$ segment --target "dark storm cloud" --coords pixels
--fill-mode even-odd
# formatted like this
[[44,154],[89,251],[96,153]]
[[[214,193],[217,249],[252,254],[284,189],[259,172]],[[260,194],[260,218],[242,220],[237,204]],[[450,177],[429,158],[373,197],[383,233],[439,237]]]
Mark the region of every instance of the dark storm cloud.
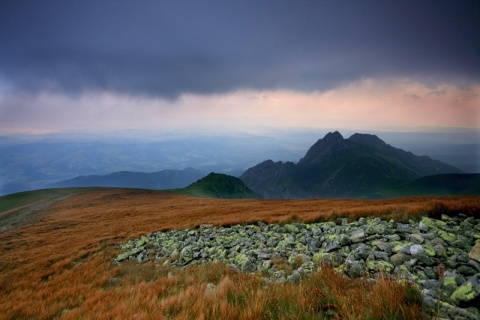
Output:
[[76,93],[87,91],[108,90],[125,93],[173,98],[185,92],[205,94],[225,92],[238,89],[267,89],[322,90],[363,78],[409,77],[426,82],[453,82],[461,85],[480,81],[480,7],[476,1],[176,1],[7,1],[0,3],[0,82],[21,91],[49,90]]

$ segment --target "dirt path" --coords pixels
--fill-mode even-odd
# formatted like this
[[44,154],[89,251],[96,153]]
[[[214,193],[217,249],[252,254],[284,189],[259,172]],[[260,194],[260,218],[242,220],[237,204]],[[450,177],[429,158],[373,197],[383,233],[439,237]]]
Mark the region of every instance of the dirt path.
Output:
[[60,195],[33,203],[22,207],[18,209],[13,209],[8,212],[1,215],[0,218],[0,232],[4,232],[32,222],[38,218],[42,211],[75,195],[75,193],[64,195]]

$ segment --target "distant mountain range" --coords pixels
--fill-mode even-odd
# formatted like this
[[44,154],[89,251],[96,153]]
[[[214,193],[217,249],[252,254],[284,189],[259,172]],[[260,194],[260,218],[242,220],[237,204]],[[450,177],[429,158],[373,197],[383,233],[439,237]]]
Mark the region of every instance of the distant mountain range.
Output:
[[420,195],[445,195],[480,194],[480,174],[464,174],[462,170],[426,156],[421,156],[390,146],[374,135],[357,133],[346,139],[338,132],[333,132],[318,140],[297,163],[265,161],[247,170],[238,178],[224,174],[212,173],[204,177],[204,172],[191,168],[180,170],[166,170],[150,173],[127,171],[121,171],[105,175],[85,175],[47,185],[52,188],[73,187],[113,187],[161,190],[176,189],[171,192],[199,196],[222,198],[377,198]]
[[[238,133],[208,134],[178,132],[174,133],[139,131],[132,130],[109,132],[99,134],[77,133],[65,133],[38,135],[22,135],[0,136],[0,195],[47,188],[60,181],[80,176],[95,175],[106,175],[118,172],[156,172],[167,169],[194,168],[206,174],[210,172],[222,173],[238,177],[247,169],[267,159],[271,159],[297,162],[317,139],[326,135],[328,130],[320,129],[273,130],[255,134]],[[368,132],[376,135],[389,144],[420,155],[426,155],[457,167],[469,173],[480,173],[480,130],[452,129],[447,130],[438,128],[411,132],[373,131]],[[356,132],[345,129],[341,133],[350,136]],[[187,186],[199,178],[195,177],[183,186]]]
[[104,175],[89,175],[81,176],[51,184],[49,187],[53,188],[74,187],[108,187],[135,188],[159,190],[182,188],[190,184],[206,175],[201,171],[191,168],[187,168],[182,170],[166,170],[150,173],[126,171],[122,171]]
[[[438,193],[441,188],[446,194],[462,194],[469,191],[478,192],[475,188],[465,189],[460,186],[454,187],[446,182],[461,176],[440,176],[423,180],[416,180],[428,176],[446,174],[462,174],[462,170],[426,156],[417,156],[409,152],[390,146],[374,135],[356,133],[346,140],[339,132],[328,133],[323,139],[318,140],[298,163],[265,161],[247,170],[239,177],[250,189],[266,198],[305,198],[324,197],[377,198],[407,194],[413,190],[419,194]],[[479,175],[472,174],[465,177],[469,187],[479,179]]]

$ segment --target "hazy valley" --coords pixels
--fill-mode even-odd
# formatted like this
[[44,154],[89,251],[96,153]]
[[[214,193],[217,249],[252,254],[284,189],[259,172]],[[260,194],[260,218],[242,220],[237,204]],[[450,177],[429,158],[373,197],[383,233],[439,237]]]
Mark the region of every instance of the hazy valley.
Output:
[[[167,135],[127,131],[103,135],[53,135],[33,137],[5,137],[0,140],[0,194],[5,194],[42,188],[84,186],[128,187],[154,189],[169,189],[185,187],[211,172],[222,173],[239,177],[248,169],[268,159],[272,159],[273,163],[284,162],[297,163],[317,140],[325,136],[329,131],[276,131],[266,134],[244,134],[221,136],[199,136],[194,138],[183,135]],[[394,147],[410,151],[417,155],[425,155],[453,166],[467,173],[480,173],[480,156],[479,131],[444,132],[443,131],[413,133],[373,132],[381,139]],[[399,180],[411,180],[424,175],[406,175]],[[323,196],[349,196],[344,194],[332,192]],[[343,130],[343,135],[348,136],[356,133]],[[306,193],[300,197],[312,196]]]

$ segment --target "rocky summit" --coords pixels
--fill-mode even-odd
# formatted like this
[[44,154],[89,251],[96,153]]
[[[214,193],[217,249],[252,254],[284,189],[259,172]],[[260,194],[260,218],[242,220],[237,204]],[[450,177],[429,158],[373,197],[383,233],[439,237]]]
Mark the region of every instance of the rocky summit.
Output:
[[454,218],[442,214],[440,219],[425,217],[404,223],[393,221],[384,221],[379,218],[363,218],[349,223],[345,217],[334,222],[277,224],[256,223],[249,225],[236,225],[229,227],[216,227],[206,224],[194,229],[156,232],[121,245],[124,252],[114,260],[118,263],[134,258],[140,263],[152,260],[164,265],[182,266],[209,262],[224,261],[231,267],[240,271],[257,273],[265,277],[267,282],[299,282],[303,274],[316,270],[324,264],[331,265],[348,277],[368,277],[373,279],[384,277],[416,283],[421,291],[426,309],[433,313],[440,307],[440,318],[451,319],[480,319],[480,220],[460,214]]

